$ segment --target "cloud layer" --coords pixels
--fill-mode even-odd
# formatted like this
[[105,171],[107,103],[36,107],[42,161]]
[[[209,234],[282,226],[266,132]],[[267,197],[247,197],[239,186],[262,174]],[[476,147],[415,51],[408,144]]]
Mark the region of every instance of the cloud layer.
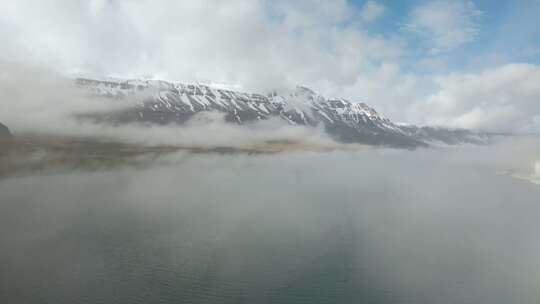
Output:
[[371,0],[368,0],[364,5],[361,11],[360,12],[360,18],[365,22],[371,22],[379,18],[385,13],[386,7],[383,5],[375,1]]
[[308,303],[428,303],[536,303],[540,296],[536,278],[540,277],[539,203],[540,187],[493,173],[497,170],[516,168],[511,163],[518,161],[527,174],[532,162],[525,161],[539,149],[537,141],[518,144],[513,140],[500,146],[464,147],[456,149],[409,151],[376,150],[324,153],[286,153],[269,156],[180,154],[151,161],[138,168],[116,167],[89,172],[76,170],[7,179],[0,181],[0,262],[2,266],[0,303],[13,303],[23,295],[27,303],[60,302],[108,303],[113,295],[117,303],[194,302],[219,303],[266,303],[285,302]]
[[482,11],[478,10],[472,1],[464,0],[438,0],[425,3],[415,8],[410,14],[409,21],[405,24],[404,29],[419,36],[423,39],[429,48],[429,54],[435,54],[451,50],[474,40],[478,33],[479,29],[477,18],[482,15]]
[[222,113],[203,112],[196,115],[181,127],[176,125],[150,126],[135,123],[118,126],[94,123],[93,121],[77,119],[77,115],[90,113],[115,111],[134,106],[143,99],[144,95],[126,99],[111,100],[87,96],[83,91],[74,87],[72,81],[46,68],[29,67],[24,65],[4,63],[0,61],[0,122],[4,123],[16,134],[25,134],[56,135],[92,137],[124,141],[132,143],[201,146],[213,147],[218,146],[240,146],[261,144],[271,141],[288,141],[318,145],[331,146],[336,144],[324,131],[322,126],[317,128],[289,126],[278,120],[268,120],[254,123],[248,128],[226,123]]
[[518,132],[540,132],[540,73],[540,66],[525,64],[510,64],[503,66],[486,70],[480,73],[470,73],[454,74],[437,78],[436,82],[439,86],[438,91],[428,97],[426,102],[419,104],[416,109],[416,115],[424,113],[427,123],[505,132],[510,130]]
[[[538,97],[536,86],[526,79],[539,68],[532,63],[526,66],[488,62],[486,58],[477,57],[476,61],[484,70],[453,67],[446,56],[475,41],[486,28],[481,27],[485,12],[474,1],[460,0],[455,1],[439,0],[415,2],[404,11],[401,18],[387,20],[398,8],[373,0],[358,3],[345,0],[307,0],[291,1],[279,0],[181,1],[163,0],[158,3],[149,0],[133,1],[98,0],[86,1],[54,0],[50,2],[23,0],[4,4],[0,13],[0,62],[46,65],[62,74],[82,74],[89,76],[151,77],[166,79],[226,83],[248,91],[264,91],[304,84],[325,95],[366,102],[393,120],[412,123],[435,123],[453,126],[513,131],[537,130],[539,111],[533,100]],[[371,28],[383,20],[395,29],[381,33]],[[439,72],[424,73],[422,69]],[[515,86],[516,81],[528,83]]]
[[[236,0],[228,1],[162,1],[159,6],[152,1],[100,1],[80,2],[56,0],[54,4],[32,1],[21,1],[7,6],[0,14],[0,23],[14,33],[6,38],[30,51],[33,58],[42,62],[53,62],[62,68],[93,73],[139,76],[149,74],[168,79],[198,79],[241,84],[247,88],[260,89],[308,83],[328,82],[342,84],[352,83],[361,71],[377,65],[379,61],[396,58],[400,53],[399,43],[375,36],[353,25],[357,10],[344,0],[332,1],[291,1]],[[369,1],[361,17],[369,21],[380,16],[382,7]]]

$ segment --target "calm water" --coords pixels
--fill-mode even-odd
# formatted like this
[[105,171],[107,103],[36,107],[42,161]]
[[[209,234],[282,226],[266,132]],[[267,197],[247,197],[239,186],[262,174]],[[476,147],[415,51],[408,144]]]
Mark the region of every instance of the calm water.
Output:
[[143,169],[125,168],[99,172],[58,172],[54,174],[0,180],[0,303],[491,303],[540,303],[540,219],[540,187],[494,174],[496,160],[478,156],[470,160],[460,151],[404,152],[382,150],[344,153],[298,153],[269,156],[213,156],[177,155],[172,159],[156,162]]

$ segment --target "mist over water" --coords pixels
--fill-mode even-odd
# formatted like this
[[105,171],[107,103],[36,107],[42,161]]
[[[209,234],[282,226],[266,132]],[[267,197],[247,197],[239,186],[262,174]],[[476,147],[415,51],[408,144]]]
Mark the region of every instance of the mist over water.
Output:
[[[125,1],[19,0],[0,3],[0,304],[190,303],[427,304],[540,304],[540,125],[540,1],[420,0],[407,1],[351,0],[197,0]],[[483,146],[444,146],[442,142],[487,144]],[[410,151],[383,148],[392,146],[418,150]]]
[[143,168],[121,168],[91,172],[78,170],[0,180],[0,303],[400,303],[538,303],[540,299],[540,243],[538,239],[540,206],[540,186],[494,173],[499,169],[530,168],[538,151],[535,139],[486,147],[467,147],[408,151],[380,149],[324,153],[300,152],[253,156],[180,153],[151,162]]

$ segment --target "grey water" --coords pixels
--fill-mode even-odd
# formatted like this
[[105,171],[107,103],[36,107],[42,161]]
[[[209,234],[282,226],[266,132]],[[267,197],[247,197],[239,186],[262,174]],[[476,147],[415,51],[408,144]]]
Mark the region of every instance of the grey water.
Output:
[[0,303],[491,303],[540,303],[540,186],[494,174],[503,157],[487,148],[413,151],[379,150],[316,153],[300,152],[261,156],[180,154],[150,163],[142,168],[125,167],[98,171],[69,170],[0,180]]

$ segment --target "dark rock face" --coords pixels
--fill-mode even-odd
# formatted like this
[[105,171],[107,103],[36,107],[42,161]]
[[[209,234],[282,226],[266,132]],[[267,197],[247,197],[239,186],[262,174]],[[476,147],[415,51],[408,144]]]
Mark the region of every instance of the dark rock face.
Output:
[[12,135],[7,127],[1,123],[0,124],[0,141],[11,141],[12,139]]
[[75,81],[77,85],[91,94],[116,100],[141,96],[146,96],[129,108],[113,113],[102,113],[90,116],[98,120],[116,124],[135,122],[140,122],[157,124],[182,123],[191,118],[194,114],[206,111],[222,112],[227,122],[239,124],[272,118],[278,118],[291,125],[313,126],[322,124],[329,135],[341,142],[400,147],[405,148],[426,147],[432,142],[441,142],[447,144],[480,143],[486,140],[484,136],[465,130],[452,130],[441,128],[406,126],[396,124],[379,114],[365,103],[357,103],[339,98],[326,98],[305,87],[299,87],[293,92],[283,95],[272,93],[267,95],[246,93],[197,84],[187,84],[154,80],[129,80],[105,81],[79,78]]
[[401,126],[399,127],[411,136],[426,143],[441,143],[449,145],[467,144],[480,145],[484,145],[490,143],[491,139],[489,134],[478,132],[474,132],[464,129],[452,129],[440,127],[428,126],[410,126]]
[[0,156],[6,155],[12,147],[12,143],[13,137],[8,128],[4,125],[0,123]]

